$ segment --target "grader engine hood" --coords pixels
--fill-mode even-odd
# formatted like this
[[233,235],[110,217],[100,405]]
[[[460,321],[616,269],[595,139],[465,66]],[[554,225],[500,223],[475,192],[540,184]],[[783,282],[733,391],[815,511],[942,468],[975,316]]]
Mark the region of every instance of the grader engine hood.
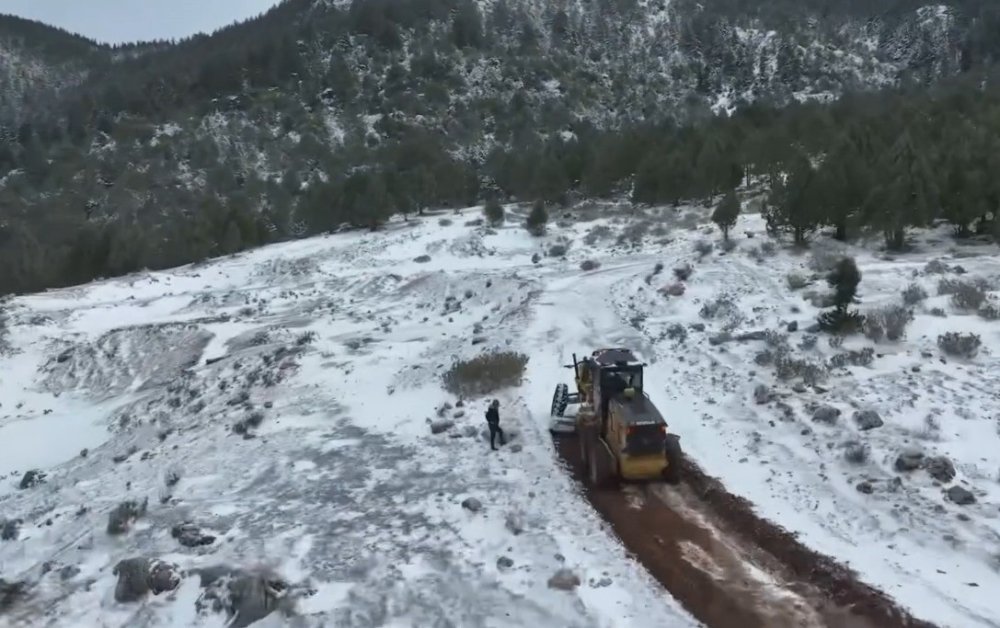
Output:
[[624,424],[633,424],[654,423],[665,424],[664,418],[656,406],[646,396],[638,395],[631,400],[620,394],[609,402],[611,410],[622,417]]

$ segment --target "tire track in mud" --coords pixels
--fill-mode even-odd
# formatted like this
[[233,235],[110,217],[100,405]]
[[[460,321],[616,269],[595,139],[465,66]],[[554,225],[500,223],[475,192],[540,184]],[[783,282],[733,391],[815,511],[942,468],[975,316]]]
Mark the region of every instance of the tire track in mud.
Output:
[[580,459],[576,436],[554,436],[556,451],[592,506],[609,525],[628,551],[697,619],[712,628],[935,628],[932,624],[912,618],[884,594],[858,581],[852,571],[802,545],[788,532],[754,514],[750,503],[727,492],[718,481],[705,475],[695,463],[684,460],[682,484],[674,485],[659,483],[621,485],[617,488],[596,490],[585,484],[586,470]]

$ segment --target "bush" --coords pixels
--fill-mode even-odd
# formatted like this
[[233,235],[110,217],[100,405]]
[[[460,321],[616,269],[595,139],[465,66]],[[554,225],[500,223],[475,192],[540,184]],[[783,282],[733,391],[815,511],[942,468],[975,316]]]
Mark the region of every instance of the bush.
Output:
[[809,265],[813,271],[822,273],[832,271],[846,256],[843,248],[839,246],[821,241],[814,244],[811,250]]
[[505,217],[504,209],[497,199],[493,198],[488,200],[485,205],[483,210],[486,220],[490,223],[495,226],[503,222]]
[[937,344],[941,351],[950,356],[969,359],[976,356],[982,343],[980,338],[977,334],[971,333],[948,332],[937,337]]
[[947,315],[945,311],[941,308],[934,307],[929,310],[929,314],[936,317],[945,318]]
[[675,267],[673,270],[674,275],[680,280],[684,281],[688,280],[691,275],[693,271],[693,267],[689,264],[686,263],[681,266]]
[[978,315],[985,320],[993,321],[1000,320],[1000,308],[994,303],[987,303],[978,309]]
[[584,243],[589,246],[592,246],[603,240],[610,238],[612,234],[611,228],[606,225],[597,225],[591,229],[584,237]]
[[912,306],[923,301],[928,298],[928,293],[919,284],[911,283],[902,291],[902,298],[904,305]]
[[828,363],[830,368],[843,368],[849,365],[863,367],[868,367],[873,363],[875,355],[873,347],[866,347],[859,351],[848,351],[840,353],[831,357]]
[[650,230],[652,223],[646,219],[629,223],[617,239],[617,245],[631,244],[638,245],[642,243],[644,237]]
[[791,273],[786,276],[786,282],[791,291],[799,290],[808,285],[809,281],[807,277],[796,273]]
[[694,248],[700,257],[704,257],[711,253],[714,247],[712,243],[706,240],[700,240],[694,244]]
[[945,274],[951,272],[951,270],[948,265],[940,260],[935,259],[926,264],[924,270],[925,274]]
[[845,310],[835,309],[820,314],[817,321],[820,329],[825,332],[841,335],[846,335],[855,333],[863,328],[864,322],[864,318],[859,312],[852,310]]
[[560,244],[556,244],[551,246],[547,254],[551,257],[562,257],[566,255],[567,249],[566,245]]
[[445,227],[453,225],[453,221],[450,219],[446,218],[442,218],[438,220],[438,224],[443,227]]
[[938,295],[951,295],[951,302],[956,308],[964,310],[978,310],[988,298],[986,292],[991,288],[986,281],[979,279],[972,281],[966,281],[951,279],[942,279],[938,284]]
[[549,218],[548,213],[543,202],[539,200],[535,202],[530,213],[526,219],[526,228],[534,235],[539,236],[544,234],[546,225]]
[[905,335],[906,326],[914,319],[913,311],[903,306],[897,305],[889,305],[868,313],[864,317],[862,328],[866,336],[875,342],[879,341],[884,337],[893,342],[901,340]]
[[600,267],[600,263],[594,260],[584,260],[580,265],[580,269],[583,271],[590,271],[598,269]]
[[808,360],[793,357],[790,352],[782,351],[775,354],[774,361],[776,376],[781,380],[788,380],[800,377],[806,385],[813,385],[820,382],[827,372],[822,365]]
[[506,351],[497,351],[482,354],[470,360],[455,362],[443,376],[443,385],[446,390],[459,397],[472,397],[485,395],[507,387],[515,387],[521,384],[528,360],[527,356],[521,353]]

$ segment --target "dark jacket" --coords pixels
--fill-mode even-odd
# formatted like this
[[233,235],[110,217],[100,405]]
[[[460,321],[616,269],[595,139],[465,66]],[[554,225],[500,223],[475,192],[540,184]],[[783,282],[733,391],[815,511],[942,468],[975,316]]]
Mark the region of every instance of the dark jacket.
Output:
[[497,408],[491,406],[487,410],[485,414],[487,422],[492,425],[499,425],[499,413]]

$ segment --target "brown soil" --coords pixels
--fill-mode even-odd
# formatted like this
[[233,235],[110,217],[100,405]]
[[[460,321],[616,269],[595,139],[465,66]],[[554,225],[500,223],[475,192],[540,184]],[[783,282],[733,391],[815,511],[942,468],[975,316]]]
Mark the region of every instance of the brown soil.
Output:
[[695,463],[685,460],[681,485],[627,484],[611,489],[596,490],[584,484],[585,470],[579,457],[579,446],[574,436],[556,437],[557,450],[594,508],[609,524],[624,546],[694,617],[711,628],[934,628],[931,624],[914,619],[882,593],[859,581],[852,571],[805,547],[787,531],[757,516],[750,503],[729,493],[718,481],[705,475]]

